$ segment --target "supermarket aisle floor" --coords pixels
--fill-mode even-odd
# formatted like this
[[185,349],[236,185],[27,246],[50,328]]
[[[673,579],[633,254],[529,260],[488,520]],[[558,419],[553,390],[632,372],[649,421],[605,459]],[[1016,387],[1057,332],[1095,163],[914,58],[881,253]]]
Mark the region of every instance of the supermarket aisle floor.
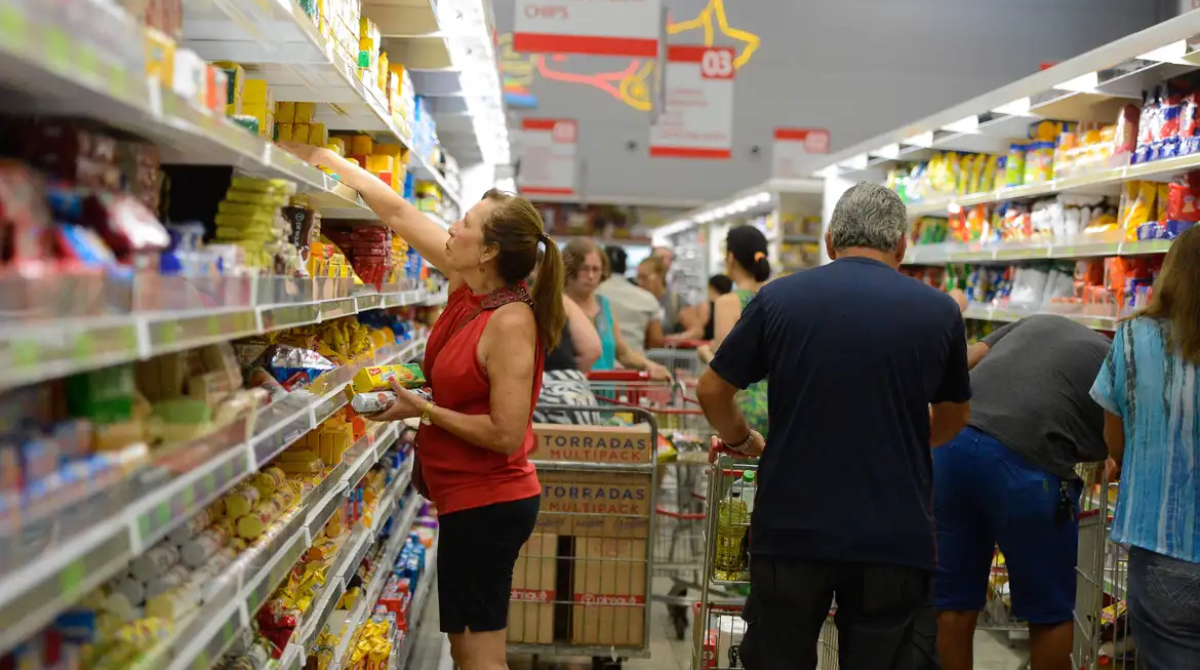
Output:
[[[669,618],[662,604],[655,604],[652,609],[650,658],[631,660],[623,666],[628,670],[691,670],[691,658],[690,637],[683,641],[676,640]],[[433,598],[428,602],[408,670],[452,670],[444,635],[439,632],[437,600]],[[975,636],[976,670],[1024,670],[1028,656],[1027,647],[1020,640],[1011,648],[1005,635],[980,631]],[[540,659],[535,667],[529,656],[510,656],[509,661],[510,670],[592,670],[591,658],[563,659]]]

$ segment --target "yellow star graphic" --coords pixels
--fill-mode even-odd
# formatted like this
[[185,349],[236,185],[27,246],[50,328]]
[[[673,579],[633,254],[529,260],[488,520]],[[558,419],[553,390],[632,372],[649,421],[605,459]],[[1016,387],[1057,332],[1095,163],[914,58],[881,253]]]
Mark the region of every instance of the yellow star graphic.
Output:
[[[586,76],[551,70],[546,56],[518,54],[511,49],[511,35],[503,35],[501,39],[501,69],[505,77],[505,86],[524,91],[536,74],[561,82],[589,85],[604,91],[638,111],[652,111],[653,105],[650,96],[650,82],[656,68],[656,60],[633,60],[625,71]],[[725,37],[744,44],[734,61],[735,69],[748,63],[761,43],[761,38],[753,33],[730,27],[722,0],[709,0],[708,4],[695,18],[678,23],[668,22],[668,35],[676,35],[695,30],[704,30],[704,47],[714,47],[717,30]]]
[[742,51],[736,58],[734,64],[738,68],[747,63],[760,45],[760,38],[755,34],[734,28],[729,26],[722,0],[710,0],[707,6],[696,18],[678,23],[669,23],[667,28],[669,34],[674,35],[700,28],[704,29],[704,46],[709,47],[714,46],[714,21],[722,34],[731,39],[742,42],[745,46]]

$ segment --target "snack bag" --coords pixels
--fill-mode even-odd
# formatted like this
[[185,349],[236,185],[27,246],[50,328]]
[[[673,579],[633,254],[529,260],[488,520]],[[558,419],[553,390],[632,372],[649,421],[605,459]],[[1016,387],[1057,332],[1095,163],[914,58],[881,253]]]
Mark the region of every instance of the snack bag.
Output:
[[363,392],[388,388],[390,380],[395,379],[403,388],[414,389],[420,389],[427,383],[418,364],[398,364],[386,366],[364,368],[355,375],[353,385],[356,391]]

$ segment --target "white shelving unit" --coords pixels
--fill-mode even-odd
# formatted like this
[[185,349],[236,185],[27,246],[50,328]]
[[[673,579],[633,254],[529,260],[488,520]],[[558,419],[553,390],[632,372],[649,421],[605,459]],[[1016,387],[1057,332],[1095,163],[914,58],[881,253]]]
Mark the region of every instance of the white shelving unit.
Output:
[[[937,152],[955,151],[1006,154],[1012,141],[1025,138],[1028,126],[1041,120],[1113,123],[1124,105],[1141,106],[1142,92],[1172,78],[1200,69],[1200,12],[1192,11],[1115,41],[1030,76],[838,152],[810,165],[814,176],[824,179],[825,226],[837,198],[849,187],[859,181],[883,182],[890,168],[927,160]],[[962,195],[937,196],[907,204],[910,217],[945,216],[976,205],[1026,201],[1062,194],[1119,196],[1123,184],[1132,180],[1170,182],[1200,167],[1200,153],[1134,163],[1126,153],[1091,168],[1058,175],[1043,182]],[[1164,253],[1171,245],[1170,239],[1127,240],[1125,230],[1040,238],[1020,241],[924,244],[910,245],[905,262],[912,265],[981,264],[1006,264],[1055,259],[1065,260]],[[1028,310],[1011,310],[1003,305],[971,305],[967,318],[1009,322]],[[1117,314],[1088,314],[1086,304],[1081,314],[1054,310],[1098,329],[1111,330]]]
[[814,241],[806,237],[788,234],[783,228],[784,220],[791,217],[819,215],[823,184],[819,180],[811,179],[790,180],[772,179],[724,198],[707,203],[686,213],[680,218],[653,230],[654,243],[675,247],[697,247],[704,258],[704,275],[700,277],[698,286],[690,287],[702,299],[708,275],[724,271],[725,239],[729,228],[735,225],[750,224],[758,226],[767,238],[769,245],[769,258],[774,273],[797,271],[803,267],[790,267],[780,262],[783,244],[794,244]]
[[[6,505],[0,545],[0,656],[12,651],[215,500],[252,475],[348,403],[347,385],[362,366],[414,361],[424,354],[425,339],[417,339],[325,373],[310,389],[294,391],[242,419],[196,439],[158,451],[102,482],[71,487],[60,501],[16,514]],[[6,319],[0,325],[0,394],[19,387],[210,344],[328,321],[374,309],[441,304],[447,297],[422,279],[376,289],[344,280],[285,277],[171,277],[151,275],[28,278],[12,274],[0,280],[4,295],[103,295],[105,300],[35,301],[3,304]],[[145,72],[145,35],[139,22],[110,0],[0,0],[0,86],[5,92],[3,112],[80,118],[156,145],[163,165],[227,166],[254,177],[291,180],[324,219],[382,225],[356,192],[263,138],[179,95]],[[447,209],[429,217],[446,228],[462,209],[457,176],[448,179],[396,124],[378,87],[360,77],[356,64],[341,56],[294,0],[183,0],[183,39],[178,43],[209,61],[228,60],[245,66],[248,76],[268,81],[276,100],[317,102],[317,118],[332,131],[360,132],[412,149],[408,169],[418,179],[438,183]],[[206,668],[214,666],[358,484],[400,437],[399,425],[378,426],[347,451],[344,460],[204,591],[203,603],[148,646],[129,668]],[[302,667],[306,650],[334,609],[356,567],[378,542],[385,520],[394,520],[383,562],[353,620],[359,624],[369,615],[422,504],[416,493],[403,497],[411,482],[410,459],[379,499],[372,529],[360,524],[348,536],[284,659],[289,667]],[[440,71],[458,67],[453,56],[467,32],[438,13],[440,5],[460,13],[462,3],[451,0],[368,0],[362,14],[379,22],[393,61],[417,70]],[[437,545],[411,611],[416,618],[429,597]],[[487,138],[508,151],[503,123]],[[476,13],[490,15],[481,2]]]

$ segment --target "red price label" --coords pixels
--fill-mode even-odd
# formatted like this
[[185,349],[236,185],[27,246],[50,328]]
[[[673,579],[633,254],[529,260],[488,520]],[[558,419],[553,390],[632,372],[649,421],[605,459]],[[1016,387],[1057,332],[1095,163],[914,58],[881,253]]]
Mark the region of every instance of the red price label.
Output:
[[728,48],[713,48],[704,50],[701,58],[700,65],[702,79],[732,79],[735,73],[733,50]]
[[552,129],[552,140],[556,143],[561,143],[568,144],[576,142],[577,132],[577,123],[573,121],[556,121]]

